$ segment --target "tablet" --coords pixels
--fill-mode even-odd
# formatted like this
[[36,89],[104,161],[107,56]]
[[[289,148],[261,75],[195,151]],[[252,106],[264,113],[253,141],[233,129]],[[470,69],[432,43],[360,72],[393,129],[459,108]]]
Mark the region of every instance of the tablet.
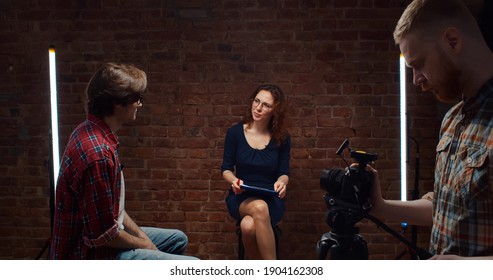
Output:
[[240,188],[253,193],[260,195],[274,196],[278,196],[279,194],[279,193],[273,190],[259,187],[251,186],[245,184],[241,184],[240,187]]

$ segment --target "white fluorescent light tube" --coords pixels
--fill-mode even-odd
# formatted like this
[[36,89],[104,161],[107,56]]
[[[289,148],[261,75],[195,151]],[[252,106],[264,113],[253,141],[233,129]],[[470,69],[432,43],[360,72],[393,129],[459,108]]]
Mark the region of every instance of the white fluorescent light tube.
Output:
[[50,83],[50,92],[51,114],[51,124],[52,154],[53,176],[53,180],[55,188],[57,182],[59,170],[59,165],[60,161],[59,156],[59,141],[58,122],[57,89],[56,68],[55,47],[50,45],[49,50],[49,61]]
[[406,92],[406,66],[404,58],[402,54],[400,56],[400,106],[400,163],[401,185],[401,201],[407,201],[407,141],[407,114],[406,110],[407,105]]

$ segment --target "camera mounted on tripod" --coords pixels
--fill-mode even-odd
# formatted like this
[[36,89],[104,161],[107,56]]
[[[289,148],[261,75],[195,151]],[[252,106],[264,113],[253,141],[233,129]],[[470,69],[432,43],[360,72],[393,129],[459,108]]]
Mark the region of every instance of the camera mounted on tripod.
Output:
[[[419,259],[427,259],[432,256],[429,252],[418,247],[409,241],[376,218],[368,214],[372,207],[370,198],[370,194],[373,183],[373,172],[365,170],[368,164],[378,159],[378,154],[368,153],[363,151],[353,150],[349,149],[349,140],[345,139],[337,151],[336,154],[342,158],[347,166],[345,169],[324,169],[320,178],[320,187],[327,192],[324,197],[328,210],[326,223],[331,227],[331,231],[323,234],[317,245],[317,251],[318,259],[325,259],[328,253],[331,259],[340,259],[344,260],[359,259],[359,260],[368,259],[368,250],[367,243],[359,233],[359,229],[354,225],[363,218],[369,219],[388,232],[405,244],[415,253]],[[345,149],[349,150],[351,158],[355,159],[358,164],[349,165],[341,154]]]
[[[355,227],[356,223],[366,216],[372,205],[370,199],[370,191],[373,180],[373,173],[366,170],[366,166],[371,162],[376,161],[379,155],[357,150],[351,150],[349,147],[349,140],[346,138],[335,154],[342,158],[347,166],[345,169],[324,169],[320,178],[320,187],[327,192],[324,197],[328,210],[326,223],[333,229],[329,232],[324,234],[317,244],[317,253],[319,259],[325,259],[329,252],[331,259],[368,259],[368,252],[367,243],[359,233],[359,229]],[[346,149],[348,149],[352,158],[356,160],[358,164],[350,166],[341,154]]]
[[[335,233],[349,233],[354,232],[353,228],[355,223],[359,221],[362,217],[362,213],[366,214],[371,209],[370,192],[373,180],[373,173],[366,170],[366,166],[370,163],[378,159],[378,155],[373,153],[368,153],[364,151],[352,150],[349,147],[349,140],[346,138],[335,154],[342,158],[348,167],[344,169],[324,169],[320,178],[320,187],[327,192],[324,196],[326,204],[329,210],[327,217],[327,224],[332,227]],[[350,156],[358,162],[358,164],[350,166],[341,154],[345,149],[349,150]]]

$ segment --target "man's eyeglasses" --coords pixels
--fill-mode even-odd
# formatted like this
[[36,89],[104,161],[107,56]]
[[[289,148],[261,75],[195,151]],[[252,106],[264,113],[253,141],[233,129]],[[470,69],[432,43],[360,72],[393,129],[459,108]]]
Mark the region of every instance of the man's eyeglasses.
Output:
[[265,102],[261,102],[260,99],[256,98],[255,98],[252,103],[253,107],[256,108],[260,105],[262,110],[267,111],[273,108],[273,105],[269,104]]
[[143,103],[143,96],[140,96],[138,100],[137,101],[137,105],[142,105]]
[[130,95],[125,98],[128,105],[129,104],[133,104],[137,102],[137,105],[142,105],[143,103],[143,98],[142,94],[137,92]]

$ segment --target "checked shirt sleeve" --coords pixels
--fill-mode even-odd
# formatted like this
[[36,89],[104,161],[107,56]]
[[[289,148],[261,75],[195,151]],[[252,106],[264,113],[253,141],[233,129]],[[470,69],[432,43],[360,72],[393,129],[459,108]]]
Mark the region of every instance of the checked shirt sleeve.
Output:
[[86,187],[83,194],[84,198],[81,203],[80,207],[82,207],[84,229],[83,232],[85,244],[90,247],[101,247],[118,235],[118,227],[117,220],[119,200],[119,189],[117,189],[117,170],[113,161],[107,159],[95,161],[88,169],[83,183]]

